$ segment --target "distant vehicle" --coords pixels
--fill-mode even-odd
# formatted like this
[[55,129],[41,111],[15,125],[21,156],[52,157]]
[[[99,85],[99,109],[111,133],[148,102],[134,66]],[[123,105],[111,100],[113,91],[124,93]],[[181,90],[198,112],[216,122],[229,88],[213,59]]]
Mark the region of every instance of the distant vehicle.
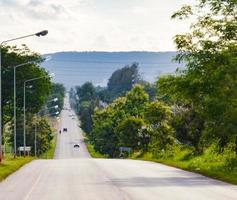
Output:
[[72,117],[73,121],[75,118],[76,117]]
[[74,148],[79,148],[81,146],[78,144],[74,144]]
[[67,132],[67,128],[63,128],[63,132]]

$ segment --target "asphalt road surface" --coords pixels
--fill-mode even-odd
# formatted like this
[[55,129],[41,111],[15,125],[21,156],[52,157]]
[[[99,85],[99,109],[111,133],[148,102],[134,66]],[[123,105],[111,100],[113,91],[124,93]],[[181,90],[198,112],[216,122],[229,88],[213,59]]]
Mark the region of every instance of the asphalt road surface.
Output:
[[[0,184],[0,200],[237,200],[237,187],[232,185],[204,177],[199,175],[174,168],[151,162],[116,159],[91,159],[83,143],[83,137],[77,120],[72,118],[73,111],[68,110],[64,110],[61,116],[60,129],[65,127],[69,130],[58,135],[58,141],[54,160],[39,160],[31,162],[23,167]],[[78,149],[73,148],[73,143],[79,143],[81,147]],[[69,108],[67,100],[65,106]]]
[[[78,121],[74,111],[71,109],[67,98],[65,100],[65,104],[64,108],[65,108],[61,114],[60,121],[58,129],[57,145],[56,146],[55,154],[54,158],[57,159],[63,159],[82,158],[89,158],[90,156],[83,141],[83,136],[82,131],[79,126],[79,121]],[[81,148],[73,148],[74,143],[75,144],[79,144]],[[64,128],[68,129],[66,130],[68,131],[63,131]],[[59,130],[61,130],[61,134],[60,135]]]

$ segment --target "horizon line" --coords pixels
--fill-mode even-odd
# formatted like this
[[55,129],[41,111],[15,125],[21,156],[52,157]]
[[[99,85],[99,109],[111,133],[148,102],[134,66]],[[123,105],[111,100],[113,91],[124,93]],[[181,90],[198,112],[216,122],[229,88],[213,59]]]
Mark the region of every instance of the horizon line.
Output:
[[169,50],[171,51],[166,50],[168,51],[159,51],[139,50],[123,51],[101,51],[93,50],[89,50],[87,51],[59,51],[47,53],[43,53],[42,55],[50,54],[63,53],[169,53],[173,52],[174,53],[179,51]]

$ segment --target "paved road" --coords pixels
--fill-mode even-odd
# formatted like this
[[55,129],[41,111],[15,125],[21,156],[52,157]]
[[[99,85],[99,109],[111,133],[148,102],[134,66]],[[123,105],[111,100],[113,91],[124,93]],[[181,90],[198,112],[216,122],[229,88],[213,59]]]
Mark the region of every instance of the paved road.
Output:
[[[68,127],[68,133],[62,133],[58,138],[58,146],[54,160],[39,160],[31,162],[9,177],[0,184],[0,200],[232,200],[237,199],[237,187],[217,181],[192,173],[150,162],[128,160],[108,159],[94,159],[90,158],[82,142],[82,135],[80,130],[77,125],[77,121],[71,119],[69,111],[63,111],[62,116],[62,127]],[[71,147],[75,141],[81,143],[81,147],[78,151]]]
[[[60,159],[81,158],[89,158],[90,156],[83,141],[83,136],[82,131],[79,127],[79,123],[76,116],[74,111],[70,109],[68,98],[66,98],[64,107],[66,108],[61,114],[61,116],[59,126],[59,130],[61,130],[61,134],[58,134],[57,140],[57,144],[54,158],[56,159]],[[73,147],[74,143],[75,145],[76,143],[80,145],[80,149],[74,148]],[[63,128],[67,128],[68,131],[66,132],[63,131]]]

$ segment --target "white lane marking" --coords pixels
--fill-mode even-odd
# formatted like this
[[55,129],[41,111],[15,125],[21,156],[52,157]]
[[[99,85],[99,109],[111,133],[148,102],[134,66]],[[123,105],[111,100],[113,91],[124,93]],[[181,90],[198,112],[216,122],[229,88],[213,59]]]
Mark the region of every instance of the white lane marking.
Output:
[[43,169],[37,178],[35,182],[32,186],[30,190],[25,197],[24,200],[28,200],[31,194],[35,188],[35,187],[38,183],[43,173]]

